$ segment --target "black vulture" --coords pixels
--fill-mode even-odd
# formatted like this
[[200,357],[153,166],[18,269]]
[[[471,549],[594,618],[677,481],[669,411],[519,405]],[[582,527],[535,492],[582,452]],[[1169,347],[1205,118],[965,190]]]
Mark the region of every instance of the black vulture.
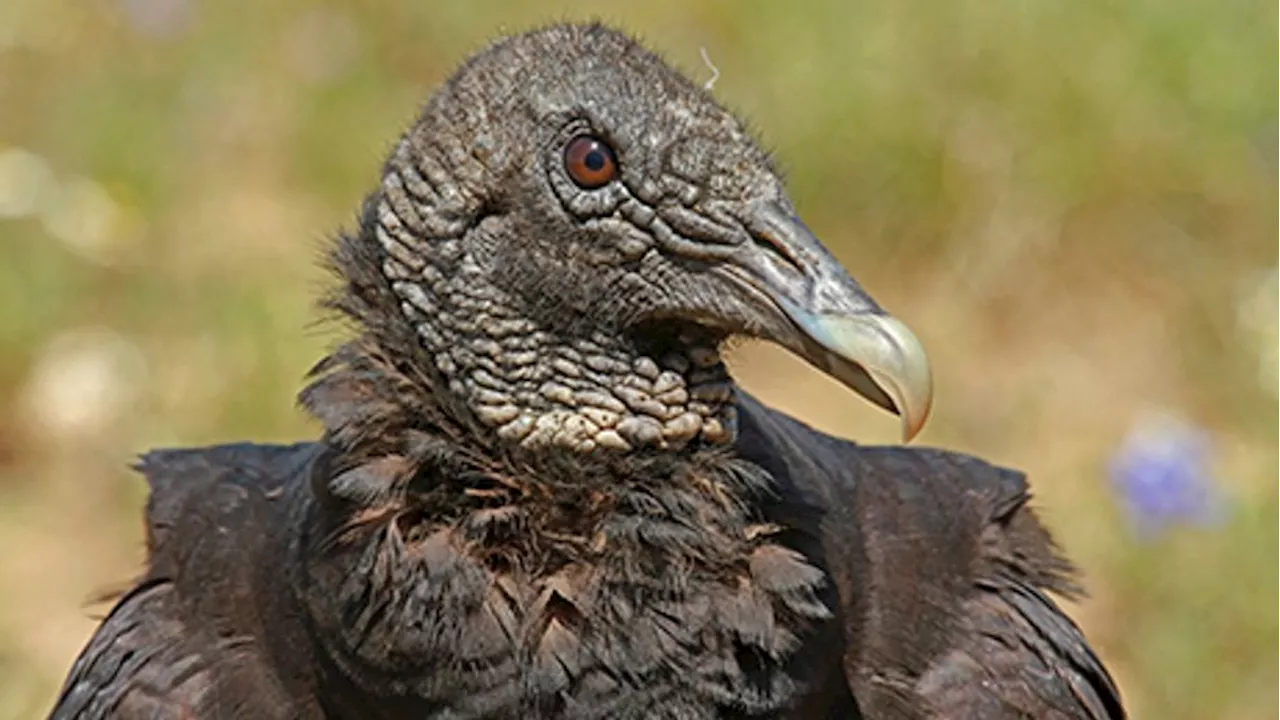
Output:
[[317,365],[299,400],[326,428],[320,441],[284,447],[248,444],[150,452],[138,465],[150,484],[147,573],[116,604],[74,664],[52,715],[56,718],[1122,718],[1119,692],[1082,634],[1049,595],[1077,595],[1072,568],[1034,516],[1022,474],[942,450],[862,447],[821,433],[763,405],[735,385],[718,354],[724,340],[744,336],[780,343],[902,419],[908,437],[925,421],[931,400],[929,365],[912,332],[877,306],[798,218],[769,159],[734,115],[632,38],[595,24],[553,26],[499,41],[461,66],[394,148],[353,232],[340,236],[330,258],[340,283],[324,303],[351,322],[353,337]]

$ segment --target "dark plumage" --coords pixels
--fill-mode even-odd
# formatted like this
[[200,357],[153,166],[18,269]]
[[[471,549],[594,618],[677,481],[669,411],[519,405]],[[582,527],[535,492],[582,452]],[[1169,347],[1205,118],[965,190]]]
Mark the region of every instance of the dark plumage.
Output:
[[300,400],[327,428],[321,442],[288,446],[240,445],[149,453],[138,466],[150,483],[147,574],[118,603],[73,667],[52,717],[451,718],[1123,718],[1117,689],[1079,631],[1046,593],[1077,594],[1070,568],[1029,509],[1022,475],[944,451],[859,447],[812,430],[735,389],[716,351],[727,337],[747,334],[783,344],[903,418],[909,435],[925,420],[930,399],[927,365],[915,337],[876,306],[796,218],[771,165],[730,113],[627,37],[599,26],[558,26],[500,42],[459,69],[397,146],[355,232],[339,239],[332,262],[341,284],[327,304],[352,321],[357,336],[319,364]]

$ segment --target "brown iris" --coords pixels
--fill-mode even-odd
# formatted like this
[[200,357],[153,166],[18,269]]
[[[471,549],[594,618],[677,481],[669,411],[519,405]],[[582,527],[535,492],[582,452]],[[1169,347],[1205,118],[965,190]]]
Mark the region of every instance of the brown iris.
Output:
[[610,146],[598,138],[588,135],[579,135],[570,140],[565,147],[564,156],[565,169],[576,184],[585,189],[598,188],[612,181],[617,176],[617,165],[614,153]]

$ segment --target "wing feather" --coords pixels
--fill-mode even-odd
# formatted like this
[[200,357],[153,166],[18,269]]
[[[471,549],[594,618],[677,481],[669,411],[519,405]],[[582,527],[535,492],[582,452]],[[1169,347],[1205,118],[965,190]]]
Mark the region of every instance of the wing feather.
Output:
[[843,670],[863,717],[914,718],[1048,718],[1052,720],[1118,720],[1125,717],[1117,687],[1081,632],[1049,595],[1080,596],[1073,569],[1029,507],[1029,490],[1022,474],[958,453],[930,449],[863,447],[822,434],[744,395],[741,399],[739,453],[769,469],[785,493],[821,512],[821,558],[813,559],[830,574],[837,588],[845,641]]

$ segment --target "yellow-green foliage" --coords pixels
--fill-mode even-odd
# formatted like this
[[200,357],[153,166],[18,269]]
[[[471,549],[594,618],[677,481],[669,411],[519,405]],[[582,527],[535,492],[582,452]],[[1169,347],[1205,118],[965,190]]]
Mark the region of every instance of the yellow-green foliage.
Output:
[[[1137,718],[1276,718],[1277,661],[1276,4],[1268,0],[792,0],[650,0],[619,3],[237,0],[3,0],[0,4],[0,718],[39,718],[102,607],[88,600],[127,581],[140,566],[143,483],[124,468],[133,454],[153,445],[312,437],[317,428],[293,408],[292,393],[335,332],[314,326],[310,298],[323,279],[314,261],[331,231],[352,218],[394,137],[451,67],[498,32],[594,14],[630,27],[696,77],[709,77],[698,52],[704,46],[721,73],[715,94],[750,118],[786,168],[799,209],[863,283],[923,338],[936,364],[938,405],[924,439],[1028,470],[1047,521],[1084,571],[1094,599],[1072,608],[1116,673]],[[1140,537],[1111,487],[1107,465],[1128,430],[1152,412],[1175,415],[1207,432],[1221,513],[1209,526],[1175,526]],[[750,346],[738,351],[735,366],[746,386],[820,427],[868,442],[891,440],[897,424],[778,351]]]

